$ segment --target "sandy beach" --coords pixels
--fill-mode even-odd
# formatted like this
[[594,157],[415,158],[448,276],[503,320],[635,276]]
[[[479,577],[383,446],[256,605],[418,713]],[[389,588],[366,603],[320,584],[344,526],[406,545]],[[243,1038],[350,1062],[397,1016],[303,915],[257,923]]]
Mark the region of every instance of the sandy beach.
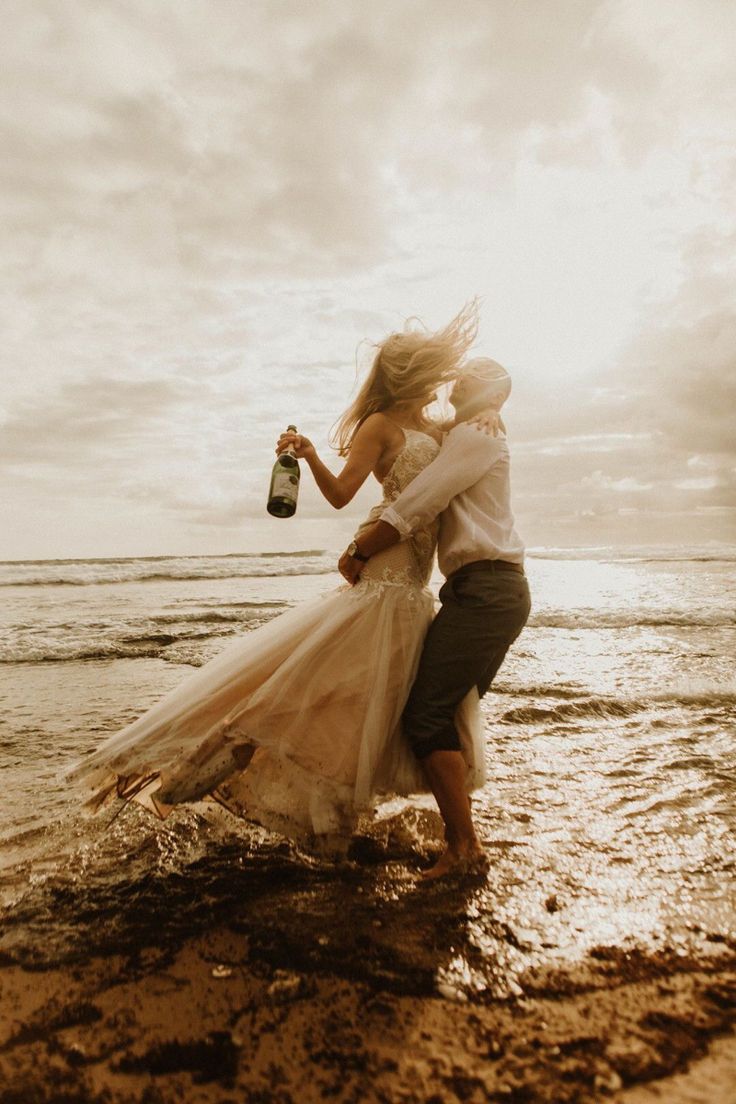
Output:
[[[263,839],[239,859],[230,845],[209,864],[198,904],[176,896],[170,875],[161,883],[143,877],[137,890],[112,886],[116,914],[102,889],[98,899],[56,888],[45,900],[65,910],[70,933],[56,952],[43,945],[42,927],[13,944],[11,930],[0,962],[0,1104],[201,1104],[335,1102],[393,1104],[506,1101],[528,1104],[591,1104],[608,1099],[625,1104],[732,1104],[736,1096],[736,940],[725,931],[668,925],[645,945],[631,936],[587,946],[572,898],[550,894],[543,905],[547,919],[529,931],[505,919],[500,903],[508,875],[500,865],[484,875],[424,884],[418,876],[438,842],[436,813],[413,810],[380,820],[355,840],[347,860],[331,863],[308,858],[283,841]],[[566,926],[579,935],[566,941],[560,937]]]
[[[281,918],[219,926],[206,934],[179,942],[160,940],[153,929],[131,953],[82,959],[57,968],[27,969],[5,956],[0,974],[0,1101],[4,1104],[66,1103],[223,1104],[227,1101],[290,1102],[442,1102],[446,1101],[589,1102],[611,1099],[631,1104],[660,1100],[672,1104],[731,1104],[736,1095],[736,968],[736,947],[715,937],[698,957],[672,947],[655,952],[617,946],[597,946],[578,963],[537,966],[518,977],[507,997],[474,997],[433,984],[434,964],[452,949],[463,894],[450,887],[417,890],[426,920],[421,929],[404,927],[411,918],[405,910],[346,909],[345,921],[328,935],[296,914],[288,928]],[[431,928],[437,943],[425,939]]]
[[733,559],[529,559],[536,604],[529,626],[483,706],[490,781],[473,799],[478,829],[491,861],[488,877],[426,888],[417,877],[440,844],[441,825],[427,798],[382,805],[376,820],[363,826],[343,863],[326,862],[207,803],[180,807],[162,824],[134,805],[88,818],[63,776],[69,764],[153,703],[233,638],[330,586],[333,557],[313,552],[299,556],[6,565],[0,632],[0,757],[5,785],[0,811],[0,1104],[226,1104],[499,1101],[553,1104],[618,1100],[625,1104],[733,1104],[736,1099],[736,905],[732,843],[734,823]]

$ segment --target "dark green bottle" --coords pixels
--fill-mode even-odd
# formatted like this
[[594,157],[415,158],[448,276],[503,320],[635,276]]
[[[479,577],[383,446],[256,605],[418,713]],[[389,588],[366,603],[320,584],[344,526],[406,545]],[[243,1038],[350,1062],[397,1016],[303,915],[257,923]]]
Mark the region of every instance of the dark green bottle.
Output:
[[[267,509],[270,514],[277,517],[284,518],[292,516],[296,512],[300,475],[300,468],[292,450],[288,450],[278,456],[273,468],[267,504]],[[291,432],[296,432],[296,426],[290,424],[286,429]]]

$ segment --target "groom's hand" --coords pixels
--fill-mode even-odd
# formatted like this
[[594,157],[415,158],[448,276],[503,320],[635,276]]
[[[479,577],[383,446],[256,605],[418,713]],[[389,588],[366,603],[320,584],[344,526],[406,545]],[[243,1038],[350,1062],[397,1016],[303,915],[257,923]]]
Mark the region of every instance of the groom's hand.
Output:
[[346,550],[341,556],[338,563],[338,568],[343,577],[353,586],[357,581],[365,564],[351,556]]

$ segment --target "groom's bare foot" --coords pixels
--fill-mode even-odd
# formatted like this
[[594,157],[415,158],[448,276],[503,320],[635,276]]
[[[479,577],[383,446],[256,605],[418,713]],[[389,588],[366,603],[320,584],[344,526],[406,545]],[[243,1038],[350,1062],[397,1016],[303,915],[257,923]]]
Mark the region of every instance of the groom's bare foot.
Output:
[[420,877],[424,882],[432,881],[449,876],[481,874],[487,873],[489,866],[488,857],[478,845],[473,847],[460,850],[449,846],[432,867],[421,873]]

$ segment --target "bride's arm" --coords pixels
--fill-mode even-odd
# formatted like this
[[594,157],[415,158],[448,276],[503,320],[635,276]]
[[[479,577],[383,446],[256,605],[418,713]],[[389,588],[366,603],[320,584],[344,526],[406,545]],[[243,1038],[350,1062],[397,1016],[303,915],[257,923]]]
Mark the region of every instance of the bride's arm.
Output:
[[[488,410],[481,413],[468,420],[468,424],[474,425],[480,430],[492,436],[498,436],[499,430],[506,435],[506,428],[502,418],[498,412],[494,410]],[[437,423],[437,427],[443,434],[448,432],[458,423],[456,417]]]
[[375,414],[369,416],[358,429],[352,441],[347,460],[341,472],[337,475],[330,471],[319,457],[313,443],[302,434],[288,432],[281,435],[276,450],[279,454],[292,445],[296,458],[305,460],[311,470],[318,488],[333,508],[339,509],[350,502],[378,462],[385,447],[385,431],[382,415]]

